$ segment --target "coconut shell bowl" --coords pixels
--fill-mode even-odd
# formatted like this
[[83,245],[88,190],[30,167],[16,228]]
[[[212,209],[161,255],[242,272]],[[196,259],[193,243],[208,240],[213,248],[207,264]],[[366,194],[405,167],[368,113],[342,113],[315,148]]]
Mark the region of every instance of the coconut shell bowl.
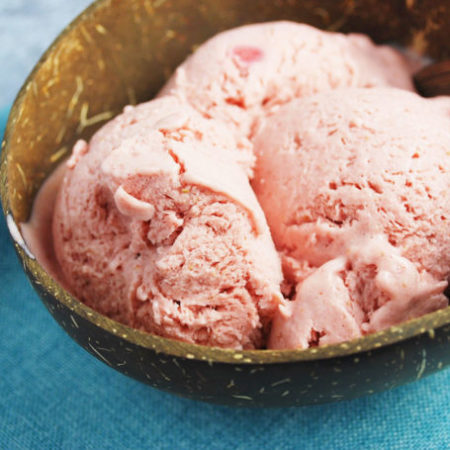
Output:
[[450,365],[450,307],[375,334],[341,344],[303,350],[272,350],[238,351],[193,345],[158,337],[135,330],[102,316],[75,299],[50,277],[24,245],[16,225],[28,219],[35,194],[46,177],[69,152],[74,142],[80,138],[88,139],[99,126],[119,112],[127,104],[135,104],[152,98],[175,68],[198,44],[220,31],[248,23],[287,19],[311,24],[323,29],[368,33],[376,42],[392,42],[417,51],[438,61],[450,58],[450,5],[447,0],[341,1],[288,0],[243,2],[238,0],[98,0],[65,29],[43,56],[23,86],[12,109],[3,144],[0,178],[0,187],[3,209],[14,240],[14,245],[27,276],[44,304],[62,328],[88,352],[116,370],[156,388],[194,399],[238,406],[292,406],[337,401],[374,393],[417,380]]

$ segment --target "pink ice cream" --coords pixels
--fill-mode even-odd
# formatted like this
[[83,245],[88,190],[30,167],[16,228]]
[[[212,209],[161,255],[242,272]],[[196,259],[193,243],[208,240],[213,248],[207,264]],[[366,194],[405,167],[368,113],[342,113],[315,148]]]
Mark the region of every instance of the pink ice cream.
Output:
[[342,87],[356,86],[360,87],[393,86],[408,90],[413,90],[410,74],[411,70],[407,62],[399,52],[390,47],[374,45],[367,36],[356,34],[347,35],[322,31],[307,25],[290,22],[274,22],[244,26],[226,31],[215,36],[202,45],[177,69],[159,95],[173,93],[189,103],[204,116],[222,121],[243,140],[252,137],[255,119],[296,98]]
[[233,348],[258,348],[263,344],[271,318],[280,300],[281,269],[263,213],[248,182],[245,172],[236,162],[236,143],[232,135],[220,125],[205,119],[173,97],[166,97],[135,107],[127,107],[123,113],[96,133],[89,144],[80,140],[74,148],[56,204],[53,222],[53,231],[55,251],[69,289],[81,300],[98,311],[125,324],[159,335],[194,343]]
[[106,316],[151,333],[192,343],[239,349],[268,348],[299,348],[340,342],[373,332],[446,306],[448,301],[444,294],[450,274],[449,192],[450,184],[450,102],[447,97],[430,101],[412,94],[411,65],[398,51],[386,46],[375,46],[367,36],[326,32],[289,21],[244,26],[219,34],[200,46],[176,71],[155,100],[126,110],[96,133],[89,143],[79,140],[69,158],[53,215],[53,245],[44,235],[51,221],[53,179],[38,197],[32,221],[23,228],[27,242],[41,262],[79,299]]
[[368,332],[376,331],[446,306],[448,301],[444,293],[450,273],[450,204],[447,197],[450,187],[450,118],[444,106],[445,100],[434,101],[426,100],[412,93],[396,89],[354,89],[349,88],[315,95],[288,103],[263,123],[254,141],[257,158],[253,187],[264,211],[276,245],[282,256],[287,283],[285,292],[291,291],[292,301],[284,300],[273,322],[269,344],[271,348],[302,348],[352,339]]

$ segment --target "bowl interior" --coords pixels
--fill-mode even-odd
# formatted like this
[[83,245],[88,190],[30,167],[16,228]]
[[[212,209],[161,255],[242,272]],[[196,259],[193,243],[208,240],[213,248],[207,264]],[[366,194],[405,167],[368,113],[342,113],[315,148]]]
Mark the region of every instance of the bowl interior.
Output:
[[[69,25],[44,55],[25,83],[13,106],[3,144],[0,186],[4,211],[17,223],[27,220],[35,194],[45,178],[69,152],[74,142],[80,138],[89,139],[96,129],[119,112],[127,104],[135,104],[152,98],[180,62],[200,43],[219,31],[248,23],[277,20],[293,20],[335,31],[365,32],[378,42],[394,42],[437,59],[450,58],[450,5],[448,1],[405,1],[379,2],[375,0],[353,1],[302,1],[288,0],[243,2],[236,0],[128,0],[99,0]],[[331,357],[379,347],[450,323],[450,308],[440,311],[373,335],[348,343],[316,349],[289,351],[251,351],[239,353],[175,342],[136,331],[101,316],[74,299],[49,277],[37,262],[18,247],[18,251],[24,265],[43,286],[61,302],[106,330],[118,333],[132,342],[174,354],[232,362],[239,360],[269,362]]]

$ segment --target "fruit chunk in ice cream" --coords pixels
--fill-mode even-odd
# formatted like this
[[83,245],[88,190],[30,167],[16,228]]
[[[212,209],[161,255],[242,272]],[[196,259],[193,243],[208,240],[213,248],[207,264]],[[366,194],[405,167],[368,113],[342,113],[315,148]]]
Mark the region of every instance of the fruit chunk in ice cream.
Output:
[[293,99],[337,88],[353,86],[361,87],[392,86],[413,91],[409,65],[399,52],[388,46],[376,46],[366,35],[325,32],[304,24],[281,21],[249,25],[226,31],[215,36],[202,45],[177,69],[160,94],[174,93],[185,100],[203,115],[223,122],[240,137],[251,137],[253,125],[256,118]]
[[281,298],[280,290],[281,270],[265,219],[243,170],[235,161],[235,139],[222,127],[201,117],[187,105],[181,105],[174,97],[165,97],[136,107],[127,107],[124,112],[97,132],[89,144],[81,140],[75,145],[56,203],[53,222],[54,247],[66,282],[72,292],[85,303],[102,313],[126,324],[163,336],[194,343],[234,348],[256,348],[262,345],[268,325]]
[[450,116],[445,110],[443,101],[426,100],[413,93],[391,88],[364,89],[348,88],[315,95],[285,105],[263,123],[254,141],[257,158],[253,187],[265,214],[277,248],[282,256],[285,274],[295,290],[292,301],[284,301],[273,323],[269,345],[273,348],[292,348],[343,341],[396,324],[400,322],[446,306],[448,301],[444,294],[450,272],[450,204],[447,197],[450,187]]

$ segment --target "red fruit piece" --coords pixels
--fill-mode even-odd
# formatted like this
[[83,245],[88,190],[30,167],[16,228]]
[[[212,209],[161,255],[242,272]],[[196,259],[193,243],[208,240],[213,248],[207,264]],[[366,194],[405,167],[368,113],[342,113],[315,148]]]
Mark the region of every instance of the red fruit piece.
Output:
[[233,49],[232,53],[236,56],[242,61],[248,63],[252,63],[261,60],[263,57],[263,51],[257,47],[247,46],[238,46]]

